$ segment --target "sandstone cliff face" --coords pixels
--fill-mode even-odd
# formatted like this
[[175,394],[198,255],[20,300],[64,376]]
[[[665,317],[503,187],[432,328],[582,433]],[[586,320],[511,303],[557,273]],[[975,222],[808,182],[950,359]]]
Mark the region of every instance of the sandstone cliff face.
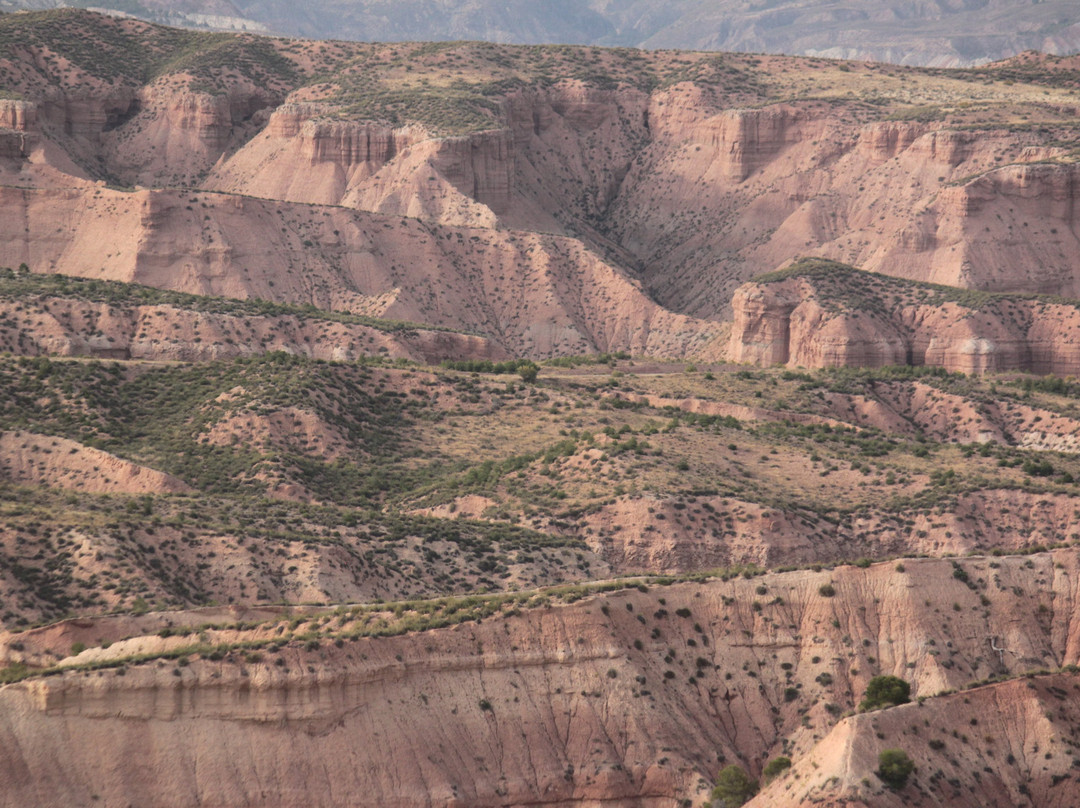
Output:
[[647,95],[633,91],[598,91],[576,82],[564,82],[546,90],[520,90],[504,100],[505,127],[461,137],[433,138],[418,125],[394,128],[387,124],[336,120],[326,105],[296,102],[277,108],[263,131],[211,172],[207,187],[253,195],[324,204],[342,204],[361,209],[423,218],[453,225],[495,226],[498,221],[529,228],[562,230],[573,218],[598,218],[613,199],[633,157],[633,146],[647,131]]
[[[23,65],[19,88],[28,102],[6,102],[0,121],[0,181],[68,194],[92,177],[129,185],[198,187],[288,202],[275,214],[264,209],[244,227],[260,236],[251,247],[237,244],[235,216],[217,221],[224,207],[192,205],[188,236],[175,234],[175,216],[137,214],[138,221],[123,221],[118,208],[103,211],[137,258],[144,278],[178,277],[185,288],[341,305],[485,331],[512,351],[672,350],[672,345],[713,355],[714,322],[732,314],[731,296],[742,281],[809,252],[880,272],[980,289],[1080,294],[1074,257],[1080,250],[1074,211],[1076,176],[1057,128],[1071,113],[1070,98],[1054,89],[1038,109],[1051,120],[1046,131],[928,119],[953,113],[934,109],[925,121],[894,121],[833,91],[833,80],[868,86],[894,78],[868,65],[845,66],[847,75],[806,60],[721,60],[709,69],[739,79],[690,80],[703,63],[694,58],[684,80],[643,81],[635,61],[626,80],[595,83],[574,70],[484,96],[491,129],[457,137],[438,137],[403,111],[346,117],[333,83],[304,85],[297,77],[261,84],[237,71],[215,79],[213,95],[194,73],[168,73],[147,84],[84,80]],[[477,228],[501,256],[483,256],[496,264],[480,295],[447,294],[433,300],[412,278],[462,273],[475,256],[459,256],[456,236],[442,241],[436,272],[403,273],[416,244],[369,254],[365,243],[347,244],[339,207],[424,221],[432,227]],[[32,199],[9,197],[8,216],[30,223],[26,240],[53,245],[40,250],[49,270],[81,272],[90,239],[41,219]],[[589,276],[595,263],[619,278],[620,316],[655,308],[667,335],[606,342],[606,333],[655,331],[652,325],[613,321],[608,300],[573,301],[573,276]],[[822,72],[821,82],[778,103],[767,103],[769,71]],[[806,362],[861,362],[901,350],[891,335],[875,348],[833,347]],[[294,239],[287,231],[310,215],[299,204],[325,205],[338,226]],[[931,77],[912,74],[890,90],[892,102],[914,103]],[[505,235],[509,230],[529,231],[533,252],[510,258]],[[996,88],[985,99],[1031,104],[1034,90]],[[501,293],[521,288],[528,312],[491,300],[495,277]],[[304,47],[285,48],[293,68],[314,71],[317,58]],[[14,254],[30,253],[16,227],[6,246]],[[92,261],[112,273],[118,251]],[[265,280],[245,279],[254,261],[265,267]],[[559,267],[560,291],[546,281],[547,267]],[[825,323],[816,313],[802,310],[808,328]],[[370,284],[324,277],[328,275],[363,275]],[[970,83],[947,86],[948,93],[975,92]],[[879,324],[870,321],[862,340],[874,341]],[[552,298],[559,313],[553,324],[546,308]],[[383,229],[415,230],[412,220]],[[172,257],[186,251],[190,257],[180,267]],[[971,358],[973,368],[994,361]]]
[[[1077,662],[1076,553],[1063,551],[1031,558],[969,559],[958,562],[978,591],[960,581],[947,561],[913,560],[899,573],[892,564],[678,585],[643,593],[630,589],[559,607],[540,607],[457,627],[390,638],[287,645],[245,660],[239,652],[178,667],[172,660],[96,672],[72,672],[0,688],[0,759],[8,776],[2,804],[134,800],[156,804],[275,805],[523,805],[621,804],[663,807],[701,798],[722,761],[742,763],[756,776],[767,759],[785,751],[807,768],[814,759],[823,770],[796,782],[817,792],[833,767],[833,754],[860,747],[832,742],[838,733],[883,731],[893,743],[915,717],[939,720],[918,706],[845,720],[819,745],[836,720],[823,706],[849,710],[878,671],[905,676],[920,697],[979,678]],[[1020,756],[1003,775],[1012,788],[1040,777],[1041,754]],[[981,716],[978,736],[995,734],[994,749],[1020,746],[1000,735],[1012,714],[1004,705],[1001,717]],[[245,632],[209,630],[214,642],[279,637],[272,622]],[[1050,727],[1022,720],[1015,725],[1026,740],[1054,749]],[[852,772],[831,787],[856,787],[870,752],[858,752]],[[135,639],[105,651],[119,658],[137,646]],[[39,635],[25,635],[22,653],[34,653]],[[941,607],[954,601],[962,606],[943,620]],[[982,805],[979,791],[955,805]],[[830,581],[837,594],[824,598],[818,589]],[[92,624],[69,636],[94,636]],[[1067,769],[1068,760],[1053,763],[1050,772]]]
[[734,319],[729,350],[732,360],[762,365],[782,364],[807,367],[878,367],[888,365],[924,365],[942,367],[952,372],[975,373],[1023,370],[1028,372],[1074,375],[1080,371],[1080,310],[1074,304],[1023,298],[994,300],[979,310],[955,302],[931,303],[907,302],[890,309],[875,304],[862,308],[839,306],[806,278],[792,278],[778,283],[746,284],[737,291],[732,301]]
[[35,129],[37,124],[37,105],[32,102],[8,99],[2,99],[0,103],[0,128],[14,130],[22,133],[26,133]]
[[171,82],[159,82],[140,89],[127,107],[107,118],[100,135],[102,157],[109,173],[128,185],[184,185],[196,182],[227,152],[247,141],[266,121],[264,110],[277,104],[280,99],[270,92],[242,83],[221,94],[213,94],[178,88]]
[[320,204],[341,204],[346,194],[423,137],[421,132],[410,129],[396,129],[386,124],[328,119],[329,108],[319,104],[294,102],[281,105],[270,114],[267,126],[237,153],[216,167],[208,180],[209,187],[263,197]]
[[29,151],[28,138],[37,129],[37,106],[30,102],[11,100],[0,100],[0,159],[20,160],[28,156]]
[[606,218],[607,232],[643,262],[647,286],[664,305],[699,315],[727,314],[731,294],[742,281],[808,252],[888,274],[978,289],[1075,294],[1076,225],[1070,204],[1074,167],[1038,162],[1058,159],[1064,152],[1027,135],[994,130],[976,132],[944,128],[939,122],[853,121],[827,105],[808,102],[737,111],[724,109],[724,100],[685,84],[656,93],[650,108],[651,139],[639,154]]

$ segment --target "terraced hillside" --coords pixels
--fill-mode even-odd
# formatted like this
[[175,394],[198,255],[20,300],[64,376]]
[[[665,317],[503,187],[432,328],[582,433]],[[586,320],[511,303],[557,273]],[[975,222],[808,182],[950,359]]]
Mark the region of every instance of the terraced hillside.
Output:
[[1075,376],[1075,296],[1075,65],[1035,56],[972,71],[930,71],[808,59],[465,43],[373,45],[192,33],[70,10],[0,17],[0,247],[0,423],[0,805],[632,805],[665,808],[719,804],[735,789],[753,805],[1069,805],[1074,783],[1080,504],[1080,391]]
[[722,358],[733,293],[743,282],[810,254],[876,272],[977,290],[1078,296],[1076,220],[1069,200],[1075,166],[1076,60],[1028,56],[973,70],[931,70],[806,58],[467,43],[386,44],[326,43],[183,31],[69,10],[0,17],[0,211],[0,241],[8,262],[34,271],[140,283],[168,290],[317,306],[483,334],[508,355],[550,356],[619,351],[673,358]]

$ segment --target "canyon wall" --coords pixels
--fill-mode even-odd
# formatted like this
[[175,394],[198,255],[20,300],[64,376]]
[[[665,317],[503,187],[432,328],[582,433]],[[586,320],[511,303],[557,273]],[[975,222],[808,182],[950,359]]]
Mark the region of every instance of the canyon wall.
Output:
[[298,303],[487,334],[507,354],[536,356],[627,350],[638,354],[719,357],[721,325],[673,313],[652,302],[633,278],[574,239],[528,232],[435,226],[413,219],[389,217],[337,207],[323,208],[215,193],[179,191],[121,191],[91,186],[61,190],[0,189],[0,238],[12,267],[24,262],[36,271],[140,283],[174,291]]
[[777,364],[807,367],[879,367],[889,365],[937,366],[953,372],[972,373],[1018,371],[1066,376],[1080,374],[1080,309],[1076,304],[1029,297],[991,297],[978,306],[949,301],[902,301],[895,297],[866,297],[838,306],[834,292],[817,288],[813,280],[794,277],[780,282],[746,284],[738,289],[732,301],[734,320],[728,353],[734,361],[766,366]]

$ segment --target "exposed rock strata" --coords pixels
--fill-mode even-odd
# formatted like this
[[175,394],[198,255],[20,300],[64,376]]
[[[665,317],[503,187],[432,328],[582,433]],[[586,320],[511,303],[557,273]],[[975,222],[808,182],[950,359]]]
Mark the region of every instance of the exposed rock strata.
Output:
[[387,331],[374,327],[292,315],[264,315],[212,313],[166,305],[120,305],[90,302],[73,298],[45,297],[34,300],[0,301],[0,348],[18,355],[93,356],[98,358],[185,361],[219,360],[276,351],[318,359],[345,361],[375,355],[434,363],[449,359],[506,359],[509,354],[484,337],[421,328]]
[[0,188],[0,237],[12,266],[25,262],[36,271],[124,281],[197,294],[314,304],[318,307],[484,333],[503,350],[514,355],[544,356],[626,349],[636,354],[718,357],[723,350],[720,325],[672,313],[652,302],[632,277],[573,239],[525,232],[439,227],[411,219],[393,218],[336,207],[323,209],[227,195],[176,191],[119,192],[101,188],[55,191]]
[[[1044,808],[1070,808],[1076,801],[1073,749],[1080,710],[1074,693],[1078,682],[1074,674],[1060,674],[1023,679],[936,697],[925,702],[847,718],[835,727],[810,754],[796,763],[792,770],[745,805],[749,808],[791,808],[808,805],[890,808],[943,805],[994,808],[1034,805]],[[880,751],[901,748],[916,766],[905,789],[887,789],[877,775]],[[949,727],[966,727],[968,731],[952,734]]]
[[1027,298],[991,298],[978,308],[958,302],[889,299],[886,293],[859,302],[839,303],[811,279],[794,277],[780,282],[746,284],[737,291],[732,302],[734,318],[729,353],[734,361],[765,365],[779,364],[808,367],[878,367],[888,365],[937,366],[953,372],[974,373],[1010,371],[1072,375],[1080,374],[1080,309],[1073,303]]
[[[901,573],[891,564],[673,586],[644,594],[632,589],[563,607],[534,609],[476,624],[385,639],[361,639],[306,649],[298,642],[246,662],[238,652],[218,661],[197,658],[184,668],[170,661],[91,673],[73,672],[0,688],[0,759],[8,776],[0,801],[5,805],[127,800],[159,804],[272,805],[388,805],[625,804],[669,807],[684,798],[701,799],[722,760],[740,763],[757,775],[766,760],[783,751],[807,767],[814,759],[823,770],[798,782],[816,791],[832,773],[835,734],[885,729],[894,744],[912,717],[933,717],[919,706],[846,720],[819,746],[834,721],[824,703],[850,709],[877,671],[913,680],[917,697],[980,678],[1078,662],[1077,554],[1064,551],[1035,557],[958,561],[978,591],[966,587],[948,561],[912,560]],[[1007,794],[1022,783],[1041,782],[1042,752],[1003,769]],[[1044,723],[1016,722],[1025,739],[1061,754]],[[1017,685],[972,693],[980,702]],[[978,791],[952,805],[985,805]],[[954,601],[962,608],[943,621],[941,608]],[[219,642],[244,636],[227,630],[213,633]],[[870,751],[857,757],[856,774],[865,770]],[[998,734],[994,717],[977,734]],[[836,596],[824,597],[818,590],[831,581]],[[839,788],[857,787],[857,780],[843,776]]]

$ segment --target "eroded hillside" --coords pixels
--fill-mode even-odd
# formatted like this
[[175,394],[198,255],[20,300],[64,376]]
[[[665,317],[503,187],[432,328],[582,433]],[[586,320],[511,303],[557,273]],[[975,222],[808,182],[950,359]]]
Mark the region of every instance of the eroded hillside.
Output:
[[974,70],[929,70],[803,58],[457,43],[373,45],[186,32],[70,11],[0,17],[0,39],[10,44],[0,67],[1,241],[10,264],[26,263],[32,271],[137,282],[178,291],[300,303],[478,332],[509,354],[538,357],[600,351],[716,359],[722,354],[731,297],[738,285],[806,254],[841,260],[870,271],[980,290],[1080,296],[1073,196],[1077,73],[1071,60],[1027,56]]
[[[73,11],[0,18],[0,246],[0,410],[0,762],[0,804],[706,806],[720,765],[739,764],[755,779],[779,756],[794,764],[757,796],[755,805],[1067,805],[1073,776],[1080,463],[1077,315],[1077,287],[1074,204],[1076,64],[1032,56],[974,71],[931,71],[810,59],[477,44],[373,45],[185,32]],[[862,712],[862,697],[878,674],[910,680],[919,703]],[[873,767],[882,749],[902,747],[915,769],[889,788]]]
[[1078,301],[1044,296],[978,292],[885,277],[827,261],[804,259],[777,273],[762,276],[738,289],[733,299],[734,318],[729,353],[734,361],[765,365],[781,364],[809,367],[878,367],[894,365],[932,366],[963,374],[1022,370],[1059,376],[1075,376],[1080,369],[1080,305]]
[[[767,759],[788,754],[797,764],[753,804],[795,804],[855,798],[863,804],[1016,805],[1029,793],[1036,804],[1065,805],[1077,752],[1071,720],[1076,675],[1064,673],[933,697],[976,680],[1005,679],[1033,668],[1056,669],[1077,663],[1075,549],[1028,557],[925,560],[681,583],[631,582],[495,597],[323,610],[174,613],[75,621],[2,639],[6,657],[55,667],[0,690],[0,753],[9,776],[3,803],[139,800],[159,804],[277,805],[360,804],[578,805],[617,801],[642,805],[703,804],[718,766],[738,762],[757,776]],[[847,718],[874,676],[885,671],[911,680],[920,703]],[[915,780],[893,797],[870,770],[879,747],[904,745],[921,764]],[[989,776],[973,766],[976,761],[995,765]]]

